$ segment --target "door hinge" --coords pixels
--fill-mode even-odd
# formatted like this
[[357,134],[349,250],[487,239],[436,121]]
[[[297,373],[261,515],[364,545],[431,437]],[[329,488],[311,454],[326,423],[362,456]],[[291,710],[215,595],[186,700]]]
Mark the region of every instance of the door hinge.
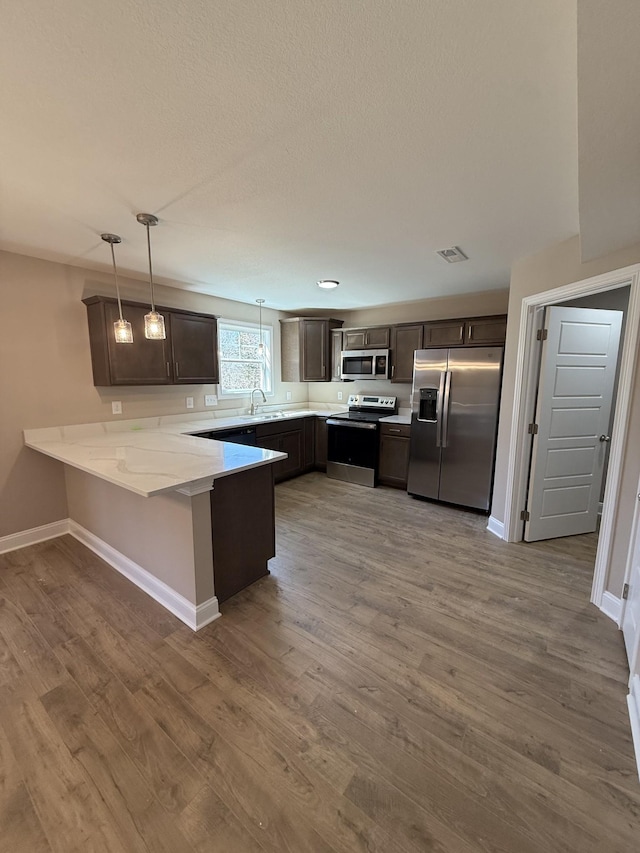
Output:
[[629,585],[630,584],[626,583],[623,586],[622,597],[623,601],[628,599],[629,591]]
[[538,434],[538,425],[535,423],[530,423],[528,427],[528,433],[532,435],[534,435]]
[[525,510],[523,510],[520,515],[520,519],[524,521],[529,521],[530,519],[530,515],[529,511]]
[[537,332],[537,336],[536,336],[538,341],[542,341],[547,340],[548,336],[548,330],[543,328],[544,329],[539,329]]

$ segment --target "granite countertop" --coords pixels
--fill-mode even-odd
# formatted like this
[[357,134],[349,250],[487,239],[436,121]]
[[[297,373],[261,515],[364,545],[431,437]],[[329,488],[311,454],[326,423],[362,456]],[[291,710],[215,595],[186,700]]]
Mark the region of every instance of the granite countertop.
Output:
[[223,418],[171,416],[24,430],[25,445],[60,461],[146,497],[175,490],[188,494],[211,490],[215,479],[287,458],[286,453],[202,438],[192,434],[296,418],[329,414],[325,411],[305,409],[258,415]]

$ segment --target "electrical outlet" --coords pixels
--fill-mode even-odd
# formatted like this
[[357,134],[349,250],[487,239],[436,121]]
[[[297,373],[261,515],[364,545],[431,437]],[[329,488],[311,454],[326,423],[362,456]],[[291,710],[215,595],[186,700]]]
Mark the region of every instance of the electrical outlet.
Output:
[[218,402],[218,400],[217,395],[213,394],[209,395],[205,395],[205,406],[216,406]]
[[122,405],[121,401],[112,401],[112,414],[116,415],[118,414],[122,414]]
[[288,391],[286,393],[286,400],[289,401],[291,400],[291,393],[292,392]]
[[193,409],[194,407],[194,399],[192,396],[188,396],[187,398],[186,396],[186,408],[189,409]]
[[338,401],[342,401],[343,397],[343,393],[342,391],[338,391],[337,393],[337,397]]

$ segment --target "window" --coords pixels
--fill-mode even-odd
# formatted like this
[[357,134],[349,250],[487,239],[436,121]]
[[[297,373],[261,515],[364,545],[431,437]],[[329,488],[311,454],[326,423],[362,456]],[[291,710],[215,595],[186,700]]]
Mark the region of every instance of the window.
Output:
[[267,394],[273,394],[271,355],[272,327],[262,325],[263,356],[259,354],[260,332],[257,325],[235,321],[218,320],[218,338],[220,377],[220,396],[248,395],[255,388],[261,388]]

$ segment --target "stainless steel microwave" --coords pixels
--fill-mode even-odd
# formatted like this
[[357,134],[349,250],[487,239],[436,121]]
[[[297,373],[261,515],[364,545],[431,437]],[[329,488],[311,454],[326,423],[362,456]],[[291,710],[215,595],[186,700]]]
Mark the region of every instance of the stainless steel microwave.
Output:
[[341,352],[341,380],[357,380],[388,379],[390,371],[390,352],[387,348],[383,350],[349,350]]

